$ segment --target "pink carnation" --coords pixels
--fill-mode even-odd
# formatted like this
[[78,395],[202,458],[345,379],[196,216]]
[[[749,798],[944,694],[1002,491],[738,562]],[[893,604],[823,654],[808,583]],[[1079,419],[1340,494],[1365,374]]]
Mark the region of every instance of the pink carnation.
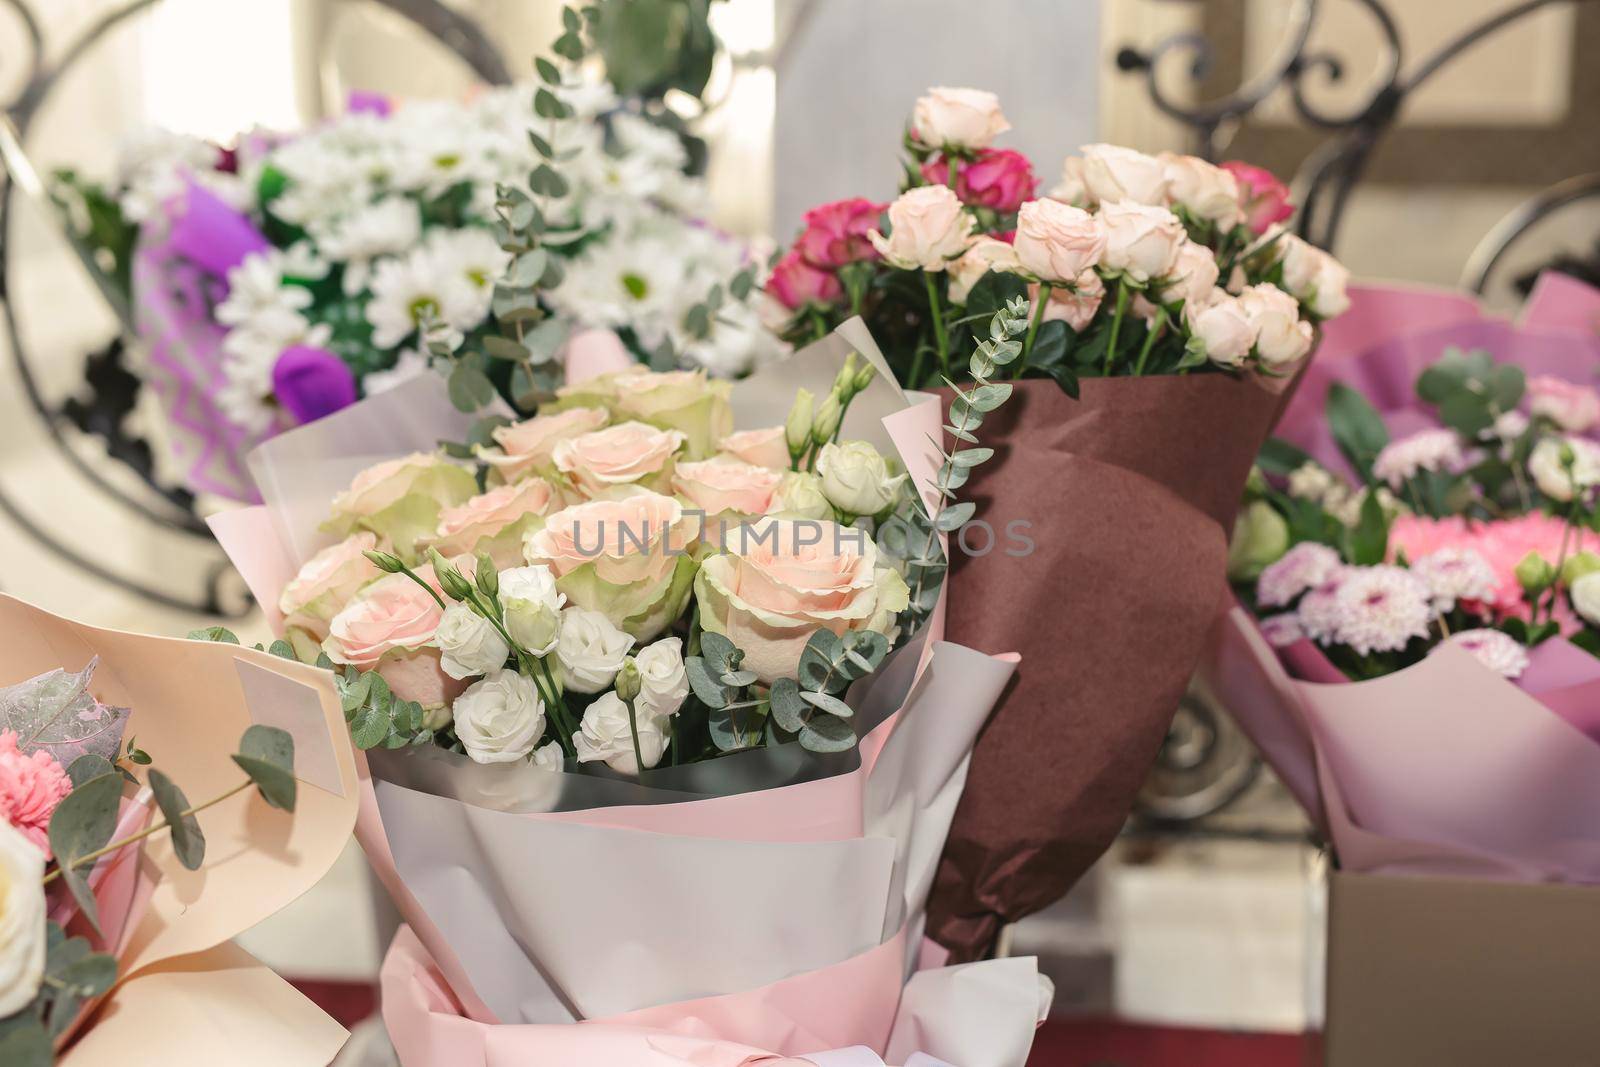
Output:
[[[1460,517],[1437,519],[1412,515],[1398,515],[1391,526],[1389,544],[1391,560],[1403,552],[1407,560],[1418,561],[1443,549],[1472,549],[1487,562],[1496,576],[1496,585],[1487,603],[1501,615],[1525,616],[1527,608],[1514,572],[1517,564],[1532,550],[1553,561],[1559,556],[1565,523],[1560,519],[1537,512],[1510,519],[1488,522],[1470,522]],[[1600,538],[1582,529],[1568,541],[1568,556],[1584,549],[1600,550]]]
[[46,752],[38,750],[28,755],[20,751],[17,732],[0,730],[0,816],[24,834],[48,856],[50,852],[47,833],[50,818],[57,806],[72,791],[71,781],[58,761]]

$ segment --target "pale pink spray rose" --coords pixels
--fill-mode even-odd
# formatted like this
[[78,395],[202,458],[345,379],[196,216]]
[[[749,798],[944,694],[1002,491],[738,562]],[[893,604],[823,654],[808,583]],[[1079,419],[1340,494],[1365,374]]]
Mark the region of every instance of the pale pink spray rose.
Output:
[[1187,236],[1181,221],[1168,208],[1127,201],[1103,203],[1098,216],[1106,231],[1106,247],[1100,263],[1104,269],[1122,272],[1135,281],[1141,283],[1171,275]]
[[1094,205],[1095,199],[1089,192],[1084,179],[1084,159],[1079,156],[1071,156],[1064,161],[1060,181],[1049,191],[1050,198],[1080,207],[1089,208]]
[[499,570],[520,565],[523,533],[551,508],[553,496],[551,484],[537,477],[493,488],[441,513],[434,546],[444,556],[488,554]]
[[722,438],[718,445],[719,453],[728,455],[743,462],[779,470],[787,470],[791,463],[786,441],[785,428],[780,425],[735,432]]
[[1168,179],[1166,167],[1162,160],[1130,148],[1107,144],[1091,144],[1080,147],[1083,159],[1082,178],[1089,195],[1099,202],[1124,201],[1147,205],[1164,205],[1167,198]]
[[964,208],[954,192],[943,186],[920,186],[903,193],[887,210],[892,233],[887,237],[875,230],[870,235],[873,244],[893,266],[908,270],[942,271],[950,261],[959,258],[971,243],[975,220]]
[[327,636],[329,622],[361,588],[383,574],[363,553],[377,548],[377,537],[370,532],[362,531],[320,551],[305,563],[280,594],[279,605],[286,626],[301,628],[319,641]]
[[1238,367],[1244,364],[1256,342],[1258,329],[1237,298],[1218,287],[1206,299],[1186,302],[1183,311],[1184,320],[1190,334],[1201,341],[1208,359],[1224,367]]
[[557,354],[564,369],[566,383],[577,383],[625,368],[637,362],[618,336],[610,329],[592,328],[575,331]]
[[988,272],[1014,273],[1019,270],[1020,264],[1013,245],[992,237],[982,236],[950,267],[947,297],[953,304],[964,305],[973,286]]
[[[1014,150],[983,149],[972,161],[955,160],[957,171],[954,191],[964,204],[989,208],[1004,215],[1015,212],[1023,202],[1033,197],[1037,181],[1033,174],[1031,162],[1021,153]],[[936,155],[921,166],[921,173],[925,181],[937,185],[949,185],[950,158]]]
[[878,255],[868,236],[877,225],[879,217],[887,206],[861,197],[856,197],[824,204],[807,211],[803,217],[805,228],[795,243],[795,249],[805,263],[822,271],[831,271],[856,261],[877,259]]
[[1241,161],[1227,161],[1220,166],[1234,175],[1239,184],[1241,209],[1247,226],[1256,234],[1263,234],[1273,225],[1291,216],[1294,210],[1287,186],[1268,170]]
[[1283,286],[1314,314],[1325,319],[1341,314],[1350,307],[1347,292],[1350,271],[1328,253],[1293,235],[1283,235],[1277,242],[1281,255]]
[[710,518],[732,512],[742,516],[757,516],[767,512],[783,476],[781,471],[770,467],[754,465],[728,457],[715,457],[710,460],[678,464],[673,477],[673,487],[678,496]]
[[478,448],[478,458],[489,464],[504,481],[515,481],[536,470],[553,467],[553,450],[559,442],[602,428],[609,419],[608,411],[599,407],[571,407],[554,414],[539,416],[493,429],[492,434],[498,449]]
[[[1092,322],[1102,303],[1105,293],[1104,283],[1092,269],[1081,274],[1072,287],[1060,286],[1052,288],[1048,303],[1044,310],[1044,321],[1064,320],[1075,333],[1081,333]],[[1038,296],[1039,286],[1032,284],[1029,288],[1030,308]]]
[[0,731],[0,822],[8,822],[49,857],[51,853],[48,838],[49,820],[55,809],[72,789],[72,782],[55,757],[42,750],[26,753],[20,751],[18,734],[13,730]]
[[988,147],[998,135],[1012,128],[1001,111],[998,98],[994,93],[970,88],[933,87],[917,100],[913,111],[912,134],[918,142],[932,148],[980,149]]
[[1528,379],[1526,389],[1530,414],[1547,417],[1563,430],[1573,433],[1586,432],[1600,422],[1600,393],[1592,387],[1568,381],[1554,376],[1540,375]]
[[1214,223],[1223,232],[1229,231],[1242,220],[1242,211],[1239,202],[1239,183],[1234,174],[1195,156],[1164,153],[1160,158],[1164,164],[1169,202],[1174,205],[1181,205],[1193,218]]
[[[334,663],[355,666],[362,670],[377,670],[397,696],[431,707],[442,705],[459,693],[465,684],[445,675],[434,639],[443,611],[435,597],[405,574],[389,574],[363,589],[352,602],[333,619],[322,647]],[[430,564],[414,570],[437,593],[442,593]]]
[[670,471],[674,455],[684,445],[685,435],[677,431],[662,430],[641,422],[630,421],[560,442],[552,453],[556,469],[567,476],[572,487],[585,497],[596,497],[617,486],[640,485],[650,488],[663,487]]
[[1298,302],[1287,293],[1269,283],[1261,283],[1245,289],[1238,297],[1239,304],[1257,331],[1256,349],[1264,363],[1271,367],[1281,367],[1295,362],[1308,353],[1314,340],[1314,331],[1311,324],[1300,319]]
[[1167,280],[1168,284],[1161,294],[1162,300],[1168,302],[1179,300],[1201,302],[1209,299],[1219,280],[1220,268],[1213,251],[1205,245],[1189,241],[1180,246],[1176,262]]
[[1042,282],[1057,285],[1074,281],[1086,270],[1100,263],[1107,244],[1107,234],[1099,218],[1083,210],[1055,200],[1034,200],[1021,206],[1013,246],[1021,268]]
[[831,305],[841,300],[844,294],[842,285],[836,276],[807,262],[797,247],[789,251],[774,266],[765,285],[765,291],[785,307],[793,311],[811,305]]

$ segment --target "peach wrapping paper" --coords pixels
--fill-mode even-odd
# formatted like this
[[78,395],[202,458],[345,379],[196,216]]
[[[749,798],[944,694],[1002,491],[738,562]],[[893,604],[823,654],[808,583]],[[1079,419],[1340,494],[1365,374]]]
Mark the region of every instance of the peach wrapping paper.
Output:
[[155,1062],[170,1067],[227,1064],[248,1067],[322,1067],[347,1038],[345,1031],[275,975],[229,944],[231,938],[288,904],[322,877],[340,853],[354,823],[357,794],[356,768],[336,694],[327,673],[236,646],[136,635],[72,622],[10,597],[0,595],[0,681],[10,684],[61,666],[77,670],[93,656],[101,658],[91,688],[100,700],[132,708],[127,729],[194,801],[206,800],[236,785],[243,775],[230,759],[245,728],[256,721],[284,728],[295,737],[299,801],[293,816],[270,809],[250,789],[199,815],[208,846],[206,862],[198,872],[182,869],[165,834],[153,836],[138,853],[139,875],[129,913],[134,916],[118,943],[119,982],[59,1060],[66,1067]]

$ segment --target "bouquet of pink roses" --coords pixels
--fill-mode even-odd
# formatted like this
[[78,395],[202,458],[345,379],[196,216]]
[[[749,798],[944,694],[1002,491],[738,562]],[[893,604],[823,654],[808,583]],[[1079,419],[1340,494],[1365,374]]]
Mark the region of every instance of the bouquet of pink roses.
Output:
[[[1060,182],[1043,198],[1029,160],[994,143],[1010,127],[993,93],[937,87],[918,100],[906,135],[902,193],[888,205],[859,198],[816,207],[766,286],[784,310],[781,334],[792,341],[819,335],[848,315],[864,316],[902,384],[915,388],[964,386],[970,376],[960,354],[999,304],[1026,300],[1030,319],[1010,375],[1015,397],[989,426],[998,458],[974,473],[965,490],[985,506],[985,521],[963,529],[951,574],[951,635],[961,641],[1022,652],[1024,665],[976,747],[973,773],[938,877],[931,928],[961,959],[984,956],[1001,926],[1051,903],[1097,858],[1120,828],[1193,671],[1225,587],[1225,539],[1249,466],[1279,410],[1286,385],[1314,347],[1317,325],[1344,309],[1346,272],[1333,258],[1288,233],[1281,225],[1294,211],[1283,183],[1257,167],[1095,144],[1065,162]],[[1113,604],[1138,626],[1107,625],[1106,604]]]
[[[861,1046],[898,1064],[919,1050],[973,1067],[1021,1067],[1039,1011],[1039,987],[1031,959],[944,970],[920,950],[923,904],[977,733],[1015,664],[943,641],[944,534],[973,509],[954,500],[964,473],[987,458],[981,448],[942,453],[936,403],[908,404],[858,322],[737,384],[641,369],[569,384],[535,418],[496,426],[486,441],[431,451],[470,422],[425,378],[272,440],[251,458],[267,505],[218,516],[217,534],[301,657],[337,671],[352,734],[370,769],[358,835],[407,922],[384,967],[386,1022],[407,1067],[453,1062],[465,1048],[488,1064],[722,1062]],[[1017,357],[1026,320],[1016,303],[996,314],[972,361],[987,375]],[[968,440],[985,418],[976,396],[956,418]]]
[[[1468,302],[1469,315],[1416,332],[1372,329],[1309,377],[1303,388],[1325,404],[1325,418],[1306,420],[1304,391],[1281,429],[1307,447],[1274,440],[1262,454],[1264,476],[1252,482],[1236,527],[1232,568],[1246,606],[1227,615],[1207,664],[1209,682],[1332,841],[1347,869],[1479,873],[1503,877],[1591,881],[1600,876],[1600,821],[1586,802],[1600,767],[1600,552],[1600,442],[1600,396],[1589,381],[1600,352],[1594,337],[1541,327],[1537,305],[1518,327],[1481,318]],[[1355,318],[1378,317],[1402,295],[1378,289],[1357,292]],[[1564,797],[1561,814],[1541,801],[1553,791]],[[1414,377],[1414,391],[1401,392],[1406,373]]]

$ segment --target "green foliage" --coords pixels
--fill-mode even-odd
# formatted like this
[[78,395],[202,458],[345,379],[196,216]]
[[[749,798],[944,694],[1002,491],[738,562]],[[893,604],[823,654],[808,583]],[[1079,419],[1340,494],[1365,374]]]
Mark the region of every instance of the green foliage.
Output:
[[183,866],[190,870],[197,870],[204,861],[205,840],[195,815],[191,813],[189,802],[181,789],[159,770],[153,768],[148,775],[149,785],[159,808],[167,822],[175,852]]
[[294,748],[292,735],[278,728],[257,724],[247,728],[240,741],[240,752],[232,757],[234,762],[245,771],[263,798],[271,806],[286,811],[293,811],[296,803],[297,785],[293,772]]
[[119,774],[108,772],[99,775],[75,787],[58,805],[51,817],[47,833],[52,853],[65,883],[92,927],[99,931],[98,912],[94,897],[87,884],[87,872],[75,866],[110,842],[119,815],[123,781]]
[[1341,452],[1367,483],[1373,482],[1372,464],[1377,455],[1389,442],[1388,432],[1381,417],[1361,393],[1343,383],[1334,383],[1329,390],[1326,403],[1326,412],[1332,434]]

